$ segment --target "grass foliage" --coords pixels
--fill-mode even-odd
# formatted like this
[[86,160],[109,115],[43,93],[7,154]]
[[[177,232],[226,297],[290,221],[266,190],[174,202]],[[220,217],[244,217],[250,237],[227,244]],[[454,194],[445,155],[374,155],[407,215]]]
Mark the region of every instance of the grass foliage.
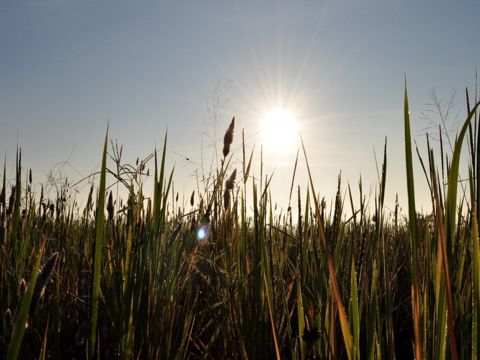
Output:
[[[263,175],[263,165],[252,162],[254,152],[246,153],[243,132],[241,169],[233,169],[232,143],[236,142],[234,118],[225,132],[220,167],[202,181],[203,191],[191,194],[188,202],[182,202],[173,189],[174,170],[166,167],[167,135],[161,151],[134,165],[122,164],[122,149],[105,139],[99,185],[91,188],[86,206],[81,209],[69,197],[68,183],[59,188],[54,200],[31,192],[32,174],[22,171],[21,150],[17,151],[15,182],[8,184],[5,164],[0,192],[0,358],[232,359],[259,359],[386,359],[405,358],[430,359],[480,358],[480,249],[478,241],[479,152],[478,103],[471,107],[467,91],[467,115],[454,142],[451,154],[434,151],[427,136],[426,157],[419,148],[415,148],[430,191],[433,211],[429,214],[417,214],[415,203],[414,161],[407,91],[405,87],[404,110],[406,175],[408,194],[408,214],[402,215],[398,205],[388,213],[384,208],[387,173],[387,145],[386,141],[373,206],[368,207],[361,180],[358,184],[359,197],[355,199],[350,185],[344,198],[340,176],[335,200],[330,208],[316,191],[308,160],[308,145],[302,150],[309,177],[309,187],[295,189],[295,172],[302,159],[296,158],[289,199],[297,203],[284,212],[277,210],[269,188],[271,177]],[[468,179],[460,183],[461,153],[464,144],[468,145]],[[146,163],[153,161],[153,189],[145,196]],[[115,189],[126,188],[129,198],[121,199]],[[253,174],[259,164],[260,176]],[[440,144],[446,134],[439,133]]]

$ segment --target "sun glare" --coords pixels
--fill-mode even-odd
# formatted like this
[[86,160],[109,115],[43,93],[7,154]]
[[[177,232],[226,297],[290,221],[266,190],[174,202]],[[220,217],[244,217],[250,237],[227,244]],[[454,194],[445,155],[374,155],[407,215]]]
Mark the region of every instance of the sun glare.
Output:
[[280,108],[274,108],[264,114],[262,121],[262,133],[263,143],[266,149],[267,150],[275,154],[284,154],[293,151],[298,139],[298,130],[299,132],[297,121],[294,113],[288,109]]

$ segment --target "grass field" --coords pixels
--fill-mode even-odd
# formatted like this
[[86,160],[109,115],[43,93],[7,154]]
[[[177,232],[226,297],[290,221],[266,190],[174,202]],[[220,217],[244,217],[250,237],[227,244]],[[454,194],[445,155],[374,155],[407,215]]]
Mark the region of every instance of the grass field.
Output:
[[[416,149],[412,142],[407,94],[405,89],[405,178],[408,185],[408,213],[384,210],[385,186],[388,163],[386,144],[373,206],[367,207],[361,182],[355,199],[349,187],[344,199],[340,177],[337,195],[331,209],[317,194],[312,177],[308,188],[291,188],[289,211],[278,214],[270,192],[270,176],[251,177],[254,168],[262,168],[243,147],[241,168],[232,168],[230,144],[243,141],[233,119],[224,136],[221,166],[204,182],[205,193],[185,194],[190,203],[181,205],[171,186],[174,172],[166,167],[167,135],[161,151],[150,159],[154,195],[146,197],[139,178],[148,176],[144,163],[126,166],[115,160],[115,148],[109,149],[106,134],[98,185],[91,189],[85,209],[67,200],[67,183],[52,200],[31,191],[32,174],[22,169],[21,152],[17,151],[16,184],[7,184],[5,166],[2,177],[0,237],[0,358],[44,359],[97,358],[144,359],[276,359],[408,359],[479,358],[480,352],[480,252],[478,235],[480,152],[477,106],[467,99],[467,116],[460,125],[452,151],[434,152],[427,138],[427,149]],[[432,214],[418,214],[415,207],[414,183],[427,180],[432,201]],[[115,187],[107,189],[107,184],[116,181],[130,193],[128,199],[116,199]],[[460,159],[468,159],[468,174],[462,174],[463,186],[459,186]],[[424,174],[414,179],[413,162],[420,163]],[[303,149],[296,161],[308,164],[308,149]]]

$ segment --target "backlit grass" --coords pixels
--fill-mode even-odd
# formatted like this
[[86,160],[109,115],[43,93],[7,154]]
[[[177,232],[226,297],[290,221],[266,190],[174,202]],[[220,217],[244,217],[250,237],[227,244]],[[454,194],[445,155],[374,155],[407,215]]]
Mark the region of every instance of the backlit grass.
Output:
[[[285,359],[478,358],[480,334],[478,330],[480,306],[480,255],[478,233],[478,132],[477,102],[471,108],[467,93],[467,116],[461,125],[452,154],[435,153],[427,139],[427,149],[417,149],[418,159],[414,158],[407,93],[405,89],[404,107],[406,178],[408,193],[408,214],[384,210],[388,156],[386,143],[373,206],[367,207],[361,180],[358,185],[360,197],[355,199],[348,184],[348,198],[343,198],[342,178],[338,178],[338,191],[331,209],[318,195],[308,162],[308,143],[296,161],[289,198],[292,204],[287,212],[276,211],[270,187],[271,177],[263,174],[263,164],[255,164],[232,120],[225,134],[220,167],[204,182],[205,193],[188,194],[189,204],[183,207],[171,188],[175,170],[166,168],[167,135],[160,152],[155,151],[148,164],[152,167],[153,189],[144,189],[140,179],[148,176],[143,162],[134,166],[121,163],[118,147],[108,148],[108,132],[105,139],[98,187],[92,188],[84,209],[67,200],[68,186],[59,189],[57,198],[48,199],[31,191],[32,174],[23,170],[21,150],[17,150],[15,184],[8,184],[5,164],[0,197],[0,358],[16,358],[227,359]],[[428,182],[433,210],[428,214],[416,213],[414,185],[422,180]],[[293,187],[297,163],[305,161],[310,179],[308,188]],[[467,186],[459,188],[461,151],[464,143],[468,145]],[[115,180],[128,191],[128,198],[116,200],[115,188],[105,186]],[[426,177],[414,179],[413,164],[418,160]],[[231,154],[231,143],[242,142],[242,154]],[[232,156],[242,156],[240,168],[232,167]],[[252,175],[260,167],[260,177]]]

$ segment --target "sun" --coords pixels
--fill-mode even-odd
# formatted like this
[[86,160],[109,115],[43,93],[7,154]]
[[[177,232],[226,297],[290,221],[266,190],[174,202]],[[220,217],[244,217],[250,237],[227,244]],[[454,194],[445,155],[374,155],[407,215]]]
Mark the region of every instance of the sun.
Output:
[[288,109],[281,107],[275,107],[265,112],[262,117],[262,134],[263,144],[266,150],[274,154],[279,154],[283,155],[292,151],[294,151],[298,140],[298,134],[299,132],[298,123],[294,112]]

